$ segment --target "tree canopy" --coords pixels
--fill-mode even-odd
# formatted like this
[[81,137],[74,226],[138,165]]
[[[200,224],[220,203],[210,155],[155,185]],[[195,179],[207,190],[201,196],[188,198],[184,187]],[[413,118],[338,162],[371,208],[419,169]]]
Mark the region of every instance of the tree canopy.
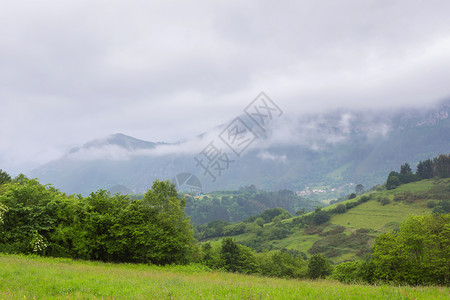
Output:
[[36,180],[21,175],[8,184],[0,196],[0,211],[1,215],[0,232],[0,251],[10,253],[34,253],[46,255],[119,262],[138,262],[159,264],[182,263],[188,262],[194,246],[193,234],[190,223],[184,212],[184,200],[178,196],[174,183],[156,180],[143,199],[137,200],[118,194],[111,196],[109,192],[102,190],[92,193],[87,197],[69,196],[48,185],[42,185]]

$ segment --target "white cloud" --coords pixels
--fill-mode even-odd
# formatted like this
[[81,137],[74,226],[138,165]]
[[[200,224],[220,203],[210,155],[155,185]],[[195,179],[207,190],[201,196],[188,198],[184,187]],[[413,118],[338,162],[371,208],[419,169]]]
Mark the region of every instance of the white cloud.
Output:
[[69,149],[86,141],[115,132],[121,132],[147,140],[174,142],[187,139],[234,118],[263,89],[286,113],[294,117],[301,114],[339,108],[379,109],[415,105],[425,105],[450,95],[450,21],[448,14],[450,2],[433,0],[425,5],[422,1],[284,1],[189,1],[63,1],[49,0],[34,2],[17,0],[4,2],[0,11],[0,130],[0,167],[7,166],[7,170],[22,171],[24,165],[30,166],[42,163]]
[[287,163],[287,158],[285,154],[279,155],[271,153],[267,151],[262,151],[258,153],[257,157],[263,160],[271,160],[275,162]]

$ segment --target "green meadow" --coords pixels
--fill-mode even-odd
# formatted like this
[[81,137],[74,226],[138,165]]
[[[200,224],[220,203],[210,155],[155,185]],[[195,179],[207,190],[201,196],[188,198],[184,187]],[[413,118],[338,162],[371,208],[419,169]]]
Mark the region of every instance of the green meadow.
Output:
[[[430,201],[438,202],[448,198],[448,192],[450,185],[450,179],[430,179],[401,185],[395,189],[369,192],[349,200],[343,201],[323,208],[324,212],[335,209],[339,205],[357,202],[362,196],[371,197],[368,201],[346,210],[345,212],[332,214],[330,220],[314,229],[313,225],[308,228],[298,228],[292,223],[297,217],[288,218],[281,221],[291,231],[284,237],[279,239],[275,238],[266,242],[267,250],[273,251],[285,248],[311,254],[310,250],[316,242],[323,247],[335,248],[336,254],[329,258],[336,264],[349,260],[357,260],[362,258],[356,254],[362,247],[371,248],[375,239],[379,235],[399,227],[402,222],[410,215],[423,215],[432,213],[433,209],[426,204]],[[322,233],[335,229],[340,226],[344,227],[342,232],[348,237],[360,229],[368,232],[358,235],[362,245],[350,247],[341,235],[341,241],[331,240],[335,234],[326,236]],[[257,232],[250,231],[232,236],[237,242],[248,245],[259,238]],[[208,240],[213,245],[218,245],[224,237],[216,237]],[[273,227],[273,223],[264,224],[265,230]],[[387,204],[382,204],[381,199],[389,199]]]
[[0,255],[0,299],[448,299],[450,295],[449,287],[429,286],[413,287],[407,286],[343,284],[335,281],[325,280],[292,280],[235,274],[208,270],[199,265],[162,267],[137,264],[116,264],[30,256]]

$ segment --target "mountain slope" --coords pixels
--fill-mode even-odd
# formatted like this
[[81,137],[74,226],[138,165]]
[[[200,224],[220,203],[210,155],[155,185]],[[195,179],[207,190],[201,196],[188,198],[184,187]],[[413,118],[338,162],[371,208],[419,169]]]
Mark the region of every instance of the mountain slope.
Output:
[[[232,224],[222,228],[218,236],[202,240],[202,234],[214,232],[206,226],[198,227],[196,235],[201,241],[220,242],[223,236],[232,236],[236,241],[259,251],[268,250],[276,250],[284,248],[309,254],[322,253],[337,263],[347,260],[352,260],[363,257],[371,248],[376,236],[390,230],[397,228],[408,215],[419,215],[431,213],[436,206],[445,202],[448,210],[450,205],[450,179],[431,179],[402,185],[396,189],[387,191],[378,191],[367,193],[356,198],[332,205],[321,210],[329,212],[335,210],[338,206],[345,207],[340,213],[333,213],[330,220],[322,224],[316,225],[311,220],[315,220],[312,212],[301,217],[283,218],[275,217],[272,221],[264,224],[257,216],[239,223]],[[207,226],[217,227],[217,224],[212,223]],[[238,227],[241,231],[237,234],[234,233]]]
[[[367,187],[384,182],[387,173],[407,161],[414,167],[419,161],[450,151],[450,100],[435,108],[418,110],[411,109],[393,112],[335,111],[305,116],[299,119],[291,119],[287,116],[264,134],[258,133],[259,138],[240,156],[234,155],[217,137],[219,132],[225,125],[210,133],[199,136],[198,140],[173,144],[153,143],[140,140],[121,134],[117,134],[87,143],[81,147],[73,149],[60,159],[48,163],[31,172],[30,176],[39,178],[42,183],[51,183],[65,192],[86,194],[100,188],[107,189],[118,184],[122,185],[136,192],[143,192],[148,189],[155,178],[170,179],[182,172],[192,173],[197,177],[205,190],[237,189],[241,186],[255,184],[259,189],[272,190],[284,189],[301,190],[307,187],[319,187],[327,191],[352,183],[362,183]],[[227,168],[219,172],[214,183],[212,178],[195,160],[210,142],[220,145],[222,151],[228,151],[230,162]],[[324,193],[323,198],[336,198],[336,194]]]

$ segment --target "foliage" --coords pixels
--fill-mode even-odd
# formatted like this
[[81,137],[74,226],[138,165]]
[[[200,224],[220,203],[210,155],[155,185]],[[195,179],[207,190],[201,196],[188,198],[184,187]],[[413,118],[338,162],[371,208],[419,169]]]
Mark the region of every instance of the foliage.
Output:
[[320,278],[324,278],[332,273],[333,267],[327,257],[321,254],[313,254],[308,260],[308,269],[307,273],[309,278],[314,279]]
[[355,188],[355,192],[358,194],[362,194],[364,191],[364,186],[361,184],[357,184]]
[[368,260],[358,260],[354,261],[350,261],[344,262],[335,266],[333,270],[332,278],[345,283],[358,283],[365,282],[372,283],[373,279],[373,268],[372,263]]
[[239,222],[245,220],[252,222],[255,220],[248,220],[254,216],[266,212],[262,217],[267,223],[272,221],[274,215],[279,215],[281,212],[286,214],[285,218],[289,217],[297,211],[304,209],[306,211],[312,211],[319,201],[311,201],[298,197],[293,191],[287,190],[281,190],[272,192],[264,191],[258,191],[254,188],[244,188],[237,191],[219,191],[213,192],[208,196],[198,197],[186,196],[186,212],[191,218],[193,224],[202,225],[217,220],[229,222]]
[[257,268],[256,256],[251,249],[242,245],[238,244],[231,238],[226,238],[222,240],[222,245],[220,253],[221,267],[228,271],[244,273],[254,273]]
[[[195,236],[198,240],[202,240],[213,237],[232,236],[252,231],[256,228],[258,229],[264,226],[264,224],[275,222],[279,222],[285,219],[291,218],[292,216],[289,212],[279,207],[275,208],[266,210],[260,214],[252,216],[240,222],[234,224],[224,221],[217,220],[210,222],[206,225],[197,225],[195,228]],[[257,226],[249,225],[252,223],[256,224]],[[279,238],[283,238],[283,235],[280,235]]]
[[2,209],[3,221],[0,225],[0,251],[10,253],[35,253],[43,255],[67,257],[118,262],[140,262],[160,264],[187,263],[193,250],[193,235],[189,221],[184,212],[184,201],[177,196],[175,185],[166,181],[155,181],[143,200],[133,200],[126,196],[117,194],[112,196],[106,191],[100,190],[85,198],[78,196],[67,196],[51,186],[43,186],[36,180],[20,175],[7,185],[5,191],[0,197],[0,204],[8,209]]
[[340,214],[343,213],[345,213],[347,210],[346,206],[343,204],[339,204],[336,208],[336,212]]
[[439,156],[434,158],[419,162],[417,166],[416,173],[414,174],[409,164],[407,163],[401,165],[400,169],[400,173],[393,171],[389,174],[386,184],[387,190],[394,189],[400,185],[416,181],[423,179],[430,179],[436,176],[440,178],[446,178],[450,177],[450,154],[440,154]]
[[346,283],[353,283],[357,282],[361,280],[360,272],[360,268],[362,263],[361,261],[351,261],[349,262],[344,262],[336,266],[335,267],[333,271],[332,278],[340,281]]
[[1,169],[0,170],[0,187],[3,184],[10,182],[11,182],[12,179],[11,179],[10,175]]
[[377,279],[401,283],[414,284],[449,284],[450,280],[450,266],[448,263],[450,260],[450,214],[441,214],[439,215],[411,216],[402,224],[400,231],[387,233],[378,237],[373,248],[372,262],[374,267],[374,275]]
[[297,278],[306,278],[307,274],[307,263],[298,253],[294,253],[291,251],[286,250],[282,250],[277,252],[269,253],[268,252],[262,253],[257,256],[259,263],[260,268],[260,272],[262,275],[274,277]]
[[329,213],[323,210],[322,210],[315,212],[313,218],[315,224],[318,225],[325,223],[329,221],[330,217]]
[[389,175],[386,183],[386,187],[388,190],[393,189],[400,185],[399,174],[398,172],[392,171]]

